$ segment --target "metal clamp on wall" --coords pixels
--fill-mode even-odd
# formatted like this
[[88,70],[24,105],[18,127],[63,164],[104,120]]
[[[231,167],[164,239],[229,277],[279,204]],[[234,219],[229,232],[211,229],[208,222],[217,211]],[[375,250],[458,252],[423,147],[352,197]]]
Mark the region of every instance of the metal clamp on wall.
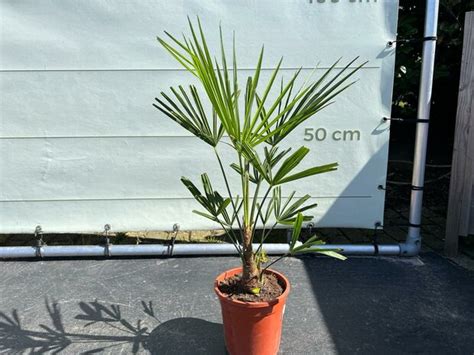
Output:
[[177,223],[173,225],[173,229],[174,235],[171,237],[170,242],[168,245],[168,256],[171,257],[173,256],[174,245],[180,228],[179,223],[178,225]]
[[433,41],[437,41],[437,37],[435,36],[427,36],[420,39],[415,38],[409,39],[399,39],[391,41],[388,41],[387,45],[390,46],[392,46],[397,43],[403,43],[418,42]]
[[111,228],[112,227],[108,224],[105,224],[104,227],[104,253],[105,257],[109,257],[111,256],[110,247],[110,239],[108,234]]
[[314,226],[314,223],[313,222],[309,222],[307,225],[308,232],[308,236],[311,237],[312,237],[313,230]]
[[39,224],[38,226],[36,226],[34,233],[35,241],[36,241],[35,245],[36,251],[36,255],[38,258],[42,258],[43,256],[42,251],[42,247],[46,245],[46,244],[43,239],[43,233],[42,228]]
[[430,120],[428,119],[424,119],[400,118],[395,118],[383,117],[383,120],[386,121],[390,121],[406,123],[415,123],[413,124],[420,123],[429,123]]

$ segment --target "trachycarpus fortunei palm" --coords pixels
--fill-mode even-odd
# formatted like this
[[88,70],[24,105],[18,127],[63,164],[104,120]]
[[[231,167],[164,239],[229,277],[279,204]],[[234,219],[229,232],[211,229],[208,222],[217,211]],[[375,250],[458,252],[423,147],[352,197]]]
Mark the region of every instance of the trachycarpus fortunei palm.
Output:
[[[296,199],[294,191],[284,200],[281,195],[281,186],[287,183],[337,169],[337,163],[314,167],[297,172],[295,170],[309,152],[307,147],[301,146],[293,152],[289,149],[280,149],[279,144],[298,126],[332,103],[332,99],[353,84],[347,80],[366,63],[350,68],[357,58],[351,61],[336,73],[332,73],[339,61],[336,62],[317,79],[310,79],[297,90],[294,85],[302,70],[297,70],[286,83],[277,79],[281,69],[282,59],[277,64],[262,91],[259,87],[264,49],[262,45],[254,73],[247,78],[244,92],[240,89],[234,35],[232,57],[232,68],[228,66],[221,28],[220,33],[221,61],[212,58],[199,20],[197,18],[197,30],[188,18],[191,36],[179,40],[166,31],[167,40],[157,37],[160,44],[188,71],[198,79],[212,107],[210,115],[205,112],[200,95],[196,87],[191,85],[186,89],[181,86],[170,88],[170,95],[162,91],[154,106],[174,121],[212,147],[221,170],[227,191],[226,196],[214,190],[206,173],[201,175],[203,192],[184,176],[181,180],[205,211],[192,211],[219,224],[227,233],[242,260],[243,272],[241,282],[246,292],[259,293],[264,270],[274,263],[261,267],[268,262],[262,244],[278,224],[292,226],[293,230],[289,252],[286,256],[309,252],[315,252],[338,258],[345,259],[337,250],[320,250],[317,246],[323,244],[315,235],[303,243],[297,243],[303,222],[311,220],[312,216],[303,214],[317,205],[305,203],[311,198],[308,194]],[[218,147],[220,143],[230,145],[236,153],[237,159],[231,166],[240,177],[240,194],[233,193]],[[260,244],[254,251],[252,243],[257,237]],[[276,98],[271,99],[271,92],[277,90]]]

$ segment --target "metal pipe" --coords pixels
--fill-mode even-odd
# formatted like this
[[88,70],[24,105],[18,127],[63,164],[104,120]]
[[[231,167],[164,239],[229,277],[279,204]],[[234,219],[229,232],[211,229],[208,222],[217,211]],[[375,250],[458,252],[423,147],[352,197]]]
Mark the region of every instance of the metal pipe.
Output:
[[[171,252],[171,248],[166,245],[153,244],[137,245],[115,245],[111,244],[108,246],[109,256],[116,256],[191,256],[220,255],[236,255],[236,250],[232,244],[175,244]],[[105,245],[87,246],[46,246],[41,246],[41,258],[62,257],[107,257],[107,249]],[[399,255],[402,249],[402,245],[396,244],[381,244],[377,246],[377,251],[374,245],[366,244],[362,245],[330,244],[317,246],[318,249],[329,250],[339,249],[342,254],[349,255]],[[38,247],[30,247],[20,246],[18,247],[4,247],[0,248],[0,259],[38,258]],[[289,245],[285,243],[278,244],[265,244],[265,251],[270,255],[281,255],[289,252]]]
[[63,246],[41,246],[41,254],[43,258],[53,257],[72,256],[78,257],[97,256],[104,256],[106,250],[105,246],[99,245],[95,245],[87,246],[89,245],[80,246],[76,246],[72,245],[70,246],[67,245]]
[[[418,122],[416,126],[416,134],[412,182],[412,186],[409,219],[409,228],[406,240],[401,251],[402,255],[408,256],[417,255],[421,246],[420,223],[421,225],[423,191],[429,123],[426,120],[425,122]],[[429,120],[430,112],[434,68],[436,41],[438,17],[439,0],[426,0],[423,52],[418,102],[417,119]]]

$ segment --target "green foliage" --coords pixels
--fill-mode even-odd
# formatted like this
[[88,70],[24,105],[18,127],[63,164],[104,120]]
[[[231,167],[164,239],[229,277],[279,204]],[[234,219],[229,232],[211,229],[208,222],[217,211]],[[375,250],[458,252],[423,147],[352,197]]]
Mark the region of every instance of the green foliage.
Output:
[[174,88],[170,88],[181,107],[172,100],[169,96],[162,92],[163,101],[156,97],[157,104],[153,104],[155,107],[187,130],[207,143],[214,147],[216,146],[222,137],[224,131],[222,126],[218,122],[215,111],[212,112],[212,129],[204,110],[199,95],[195,86],[190,85],[189,88],[193,102],[190,99],[183,87],[179,85],[179,92]]
[[[365,63],[356,64],[357,58],[338,68],[339,59],[316,80],[309,79],[301,87],[295,87],[302,70],[297,70],[286,83],[280,77],[283,58],[277,64],[266,83],[261,83],[261,77],[264,48],[260,51],[254,73],[248,77],[243,91],[238,80],[238,67],[234,37],[232,55],[232,67],[229,68],[222,34],[220,30],[220,61],[211,56],[199,18],[195,27],[189,20],[190,36],[180,40],[165,31],[166,39],[158,38],[160,45],[188,71],[197,78],[212,108],[211,116],[206,114],[196,87],[190,86],[188,92],[181,86],[170,88],[171,94],[162,93],[153,106],[194,135],[212,147],[218,161],[227,189],[227,197],[215,191],[207,174],[201,174],[203,192],[187,178],[183,177],[182,182],[205,211],[194,212],[219,224],[227,231],[243,260],[251,253],[252,258],[244,263],[253,262],[259,265],[269,261],[261,245],[276,225],[281,224],[293,226],[293,235],[289,256],[305,252],[315,252],[338,258],[345,259],[335,251],[324,251],[317,248],[322,242],[314,236],[301,245],[297,245],[303,223],[313,218],[305,213],[317,204],[306,204],[310,196],[295,198],[295,191],[283,202],[281,191],[281,186],[287,183],[336,170],[337,163],[298,169],[310,150],[306,147],[282,150],[278,145],[297,127],[333,102],[335,97],[355,83],[349,80]],[[222,162],[218,151],[220,143],[230,145],[236,153],[237,161],[229,165],[239,176],[241,181],[239,193],[235,197],[228,182],[227,171]],[[260,238],[260,246],[256,252],[252,252],[252,242],[256,233],[256,227],[259,222],[264,226]],[[261,188],[265,188],[266,193],[262,194]],[[236,229],[240,231],[240,236],[235,233]],[[273,225],[267,230],[268,223]]]
[[[437,42],[432,105],[432,117],[436,126],[441,128],[448,124],[452,130],[454,124],[454,119],[456,111],[462,47],[464,16],[465,12],[474,10],[474,0],[440,0],[438,38]],[[422,47],[422,42],[410,42],[406,43],[400,42],[397,46],[396,64],[393,103],[393,117],[416,117],[416,112],[421,65]],[[403,39],[419,39],[423,37],[423,32],[425,1],[413,0],[401,0],[399,11],[398,38]],[[400,128],[400,135],[406,135],[406,129]],[[446,142],[446,130],[442,129],[444,142]],[[398,134],[396,126],[393,133]]]
[[299,238],[301,231],[304,216],[299,212],[296,218],[293,229],[290,247],[290,254],[293,255],[310,252],[322,254],[342,260],[346,260],[346,257],[338,253],[339,249],[335,249],[331,250],[323,249],[316,247],[323,244],[321,240],[320,241],[316,235],[310,238],[301,245],[297,246],[297,242]]
[[[191,181],[184,177],[181,178],[181,180],[191,193],[196,200],[206,209],[209,214],[197,211],[194,212],[213,221],[230,226],[233,224],[227,212],[227,208],[232,200],[228,197],[224,199],[218,192],[213,189],[207,174],[203,173],[201,178],[205,193],[204,196],[201,192]],[[223,220],[219,219],[221,216]]]

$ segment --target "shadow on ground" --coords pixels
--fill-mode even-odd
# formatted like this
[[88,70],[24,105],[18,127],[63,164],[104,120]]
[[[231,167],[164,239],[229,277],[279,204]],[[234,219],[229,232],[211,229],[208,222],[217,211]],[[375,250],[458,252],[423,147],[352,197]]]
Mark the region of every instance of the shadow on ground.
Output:
[[351,258],[342,264],[335,260],[324,263],[315,263],[313,258],[303,258],[305,267],[322,319],[334,345],[334,352],[338,354],[414,354],[472,354],[474,350],[473,306],[474,294],[474,273],[461,268],[433,253],[425,253],[418,258],[406,259]]
[[[82,301],[78,304],[80,311],[74,318],[82,323],[82,331],[77,331],[77,326],[72,327],[75,331],[70,331],[65,327],[63,317],[58,303],[46,300],[45,304],[50,320],[49,324],[38,324],[38,330],[26,329],[22,326],[21,315],[16,308],[9,315],[0,311],[0,352],[11,353],[50,353],[54,354],[67,351],[71,345],[78,344],[88,349],[83,354],[103,353],[106,349],[113,352],[113,348],[126,348],[128,352],[135,353],[145,350],[152,354],[226,354],[223,338],[223,324],[209,322],[201,319],[187,317],[172,319],[161,323],[154,312],[152,302],[141,302],[144,315],[159,325],[150,330],[144,326],[142,318],[133,323],[122,316],[120,305],[112,304],[108,305],[97,301],[87,303]],[[88,329],[94,325],[100,325],[92,332]]]

